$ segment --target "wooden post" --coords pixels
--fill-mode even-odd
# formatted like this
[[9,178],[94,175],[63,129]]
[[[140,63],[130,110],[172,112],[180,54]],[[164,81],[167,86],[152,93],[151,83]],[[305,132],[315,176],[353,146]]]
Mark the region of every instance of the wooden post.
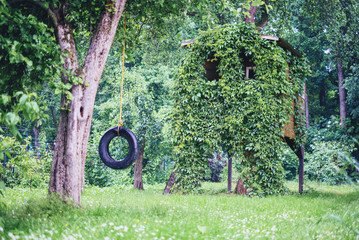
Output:
[[298,171],[299,177],[299,193],[302,194],[303,192],[304,175],[304,146],[302,145],[298,150],[297,156],[299,157],[299,173]]
[[298,171],[299,177],[299,192],[301,195],[303,191],[304,175],[304,145],[303,145],[298,148],[296,146],[294,139],[290,139],[289,137],[284,137],[284,140],[288,145],[295,153],[296,155],[299,159],[299,167]]

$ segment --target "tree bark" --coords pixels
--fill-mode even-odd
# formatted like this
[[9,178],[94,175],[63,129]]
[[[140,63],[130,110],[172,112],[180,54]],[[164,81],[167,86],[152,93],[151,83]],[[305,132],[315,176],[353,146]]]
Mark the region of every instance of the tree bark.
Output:
[[176,171],[173,170],[171,174],[164,190],[163,195],[166,195],[170,193],[172,188],[175,183],[175,181]]
[[228,152],[228,172],[227,187],[227,191],[229,192],[231,191],[232,183],[232,158],[229,154]]
[[64,68],[68,71],[62,76],[62,80],[65,84],[69,82],[68,74],[80,76],[83,80],[83,84],[78,84],[72,83],[72,87],[71,92],[73,97],[73,101],[68,101],[64,95],[62,96],[57,137],[52,166],[49,189],[49,193],[57,193],[65,200],[69,200],[77,205],[81,205],[81,191],[84,180],[84,167],[90,130],[95,98],[98,86],[113,39],[120,19],[125,6],[126,0],[116,0],[112,6],[118,11],[112,11],[108,7],[100,19],[97,29],[93,37],[82,69],[79,68],[77,58],[75,44],[70,25],[65,19],[66,10],[64,6],[51,10],[56,14],[57,24],[55,29],[58,42],[62,51],[66,52]]
[[297,150],[296,156],[297,155],[299,159],[299,167],[298,171],[299,177],[299,193],[301,194],[303,193],[304,175],[304,145]]
[[247,194],[249,191],[248,192],[247,187],[244,186],[244,181],[242,179],[238,179],[236,186],[234,190],[234,194],[244,195],[248,195]]
[[54,125],[55,129],[57,126],[57,121],[55,115],[55,111],[54,106],[50,106],[50,110],[51,112],[52,118]]
[[255,6],[256,7],[252,6],[252,3],[250,3],[250,8],[249,10],[245,10],[249,13],[249,16],[246,16],[245,19],[245,23],[251,22],[254,23],[255,21],[255,16],[258,9],[258,8],[259,7]]
[[134,176],[134,188],[136,189],[143,190],[143,180],[142,176],[143,164],[143,158],[145,146],[145,136],[143,136],[142,143],[141,147],[140,148],[139,154],[137,158],[135,163]]
[[304,87],[304,93],[305,109],[306,124],[306,128],[308,129],[310,125],[309,122],[309,107],[307,86],[305,82]]
[[[239,178],[234,189],[234,194],[246,195],[252,190],[250,189],[249,189],[245,186],[243,178],[241,178],[243,179]],[[245,153],[245,157],[248,162],[251,158],[254,159],[254,155],[253,152],[249,151],[246,151]],[[241,176],[244,177],[247,182],[248,182],[248,177],[246,176]]]
[[34,143],[35,155],[37,155],[38,157],[39,153],[40,146],[39,139],[39,132],[37,128],[36,127],[33,127],[32,131],[33,129],[34,139]]
[[345,127],[346,113],[346,94],[345,90],[343,86],[344,82],[344,71],[342,65],[342,60],[340,59],[338,60],[337,61],[338,80],[339,99],[340,115],[340,126]]

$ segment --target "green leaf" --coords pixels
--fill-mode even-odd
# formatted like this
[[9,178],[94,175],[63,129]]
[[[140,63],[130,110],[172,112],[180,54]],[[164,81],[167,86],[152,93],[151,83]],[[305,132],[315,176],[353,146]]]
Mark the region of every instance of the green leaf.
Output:
[[57,95],[63,94],[62,93],[62,91],[60,89],[56,88],[54,92],[56,96]]
[[2,104],[5,106],[10,102],[11,98],[12,97],[7,96],[9,95],[3,94],[1,96]]
[[24,104],[26,101],[28,97],[25,93],[24,95],[22,95],[19,101],[20,104]]
[[19,122],[19,118],[18,115],[12,112],[10,112],[6,114],[6,118],[5,121],[6,121],[8,125],[13,125],[13,126],[17,124]]
[[64,89],[70,90],[72,88],[72,84],[71,83],[67,83],[64,87],[66,88]]
[[39,113],[40,111],[38,104],[36,102],[32,101],[31,103],[33,111],[36,113]]
[[258,7],[266,3],[262,2],[264,1],[255,0],[257,1],[252,1],[252,6],[254,7]]
[[0,181],[0,193],[3,197],[4,196],[3,192],[5,191],[6,187],[4,182],[2,181]]

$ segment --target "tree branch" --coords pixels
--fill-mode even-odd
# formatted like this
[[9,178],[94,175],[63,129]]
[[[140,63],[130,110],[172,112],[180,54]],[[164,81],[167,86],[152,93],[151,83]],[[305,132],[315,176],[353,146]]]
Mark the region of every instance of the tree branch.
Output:
[[256,5],[255,8],[252,4],[251,2],[250,5],[250,9],[245,11],[249,13],[249,16],[246,16],[245,19],[245,23],[251,22],[254,23],[255,21],[256,11],[257,13],[258,8]]

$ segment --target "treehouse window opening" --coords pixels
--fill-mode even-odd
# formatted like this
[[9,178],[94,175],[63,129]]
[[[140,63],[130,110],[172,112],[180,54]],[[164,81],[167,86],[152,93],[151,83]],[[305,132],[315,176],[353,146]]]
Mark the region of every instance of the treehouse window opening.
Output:
[[206,70],[206,71],[205,75],[208,80],[211,81],[215,80],[219,80],[220,76],[219,74],[218,67],[220,61],[219,59],[215,59],[211,58],[206,60],[203,66]]
[[255,75],[254,71],[256,67],[254,66],[247,66],[246,69],[246,73],[245,77],[249,79],[255,79]]

